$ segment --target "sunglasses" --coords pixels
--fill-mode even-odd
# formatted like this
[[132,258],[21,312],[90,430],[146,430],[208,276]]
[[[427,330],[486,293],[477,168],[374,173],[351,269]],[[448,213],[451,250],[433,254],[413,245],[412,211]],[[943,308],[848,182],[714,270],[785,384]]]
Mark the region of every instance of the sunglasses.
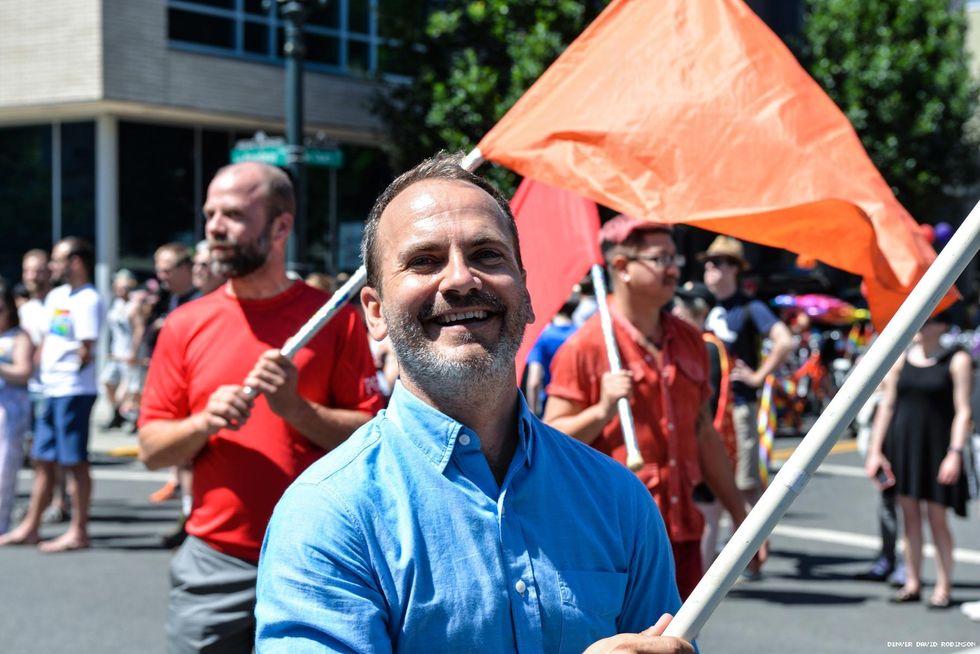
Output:
[[713,257],[706,259],[705,263],[718,267],[725,265],[733,267],[740,267],[741,263],[739,260],[733,257],[721,256],[723,257]]

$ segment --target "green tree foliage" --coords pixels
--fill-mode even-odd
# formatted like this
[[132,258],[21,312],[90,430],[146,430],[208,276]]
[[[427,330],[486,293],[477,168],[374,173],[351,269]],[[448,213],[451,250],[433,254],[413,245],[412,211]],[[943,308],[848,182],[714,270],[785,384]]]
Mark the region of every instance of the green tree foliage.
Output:
[[[388,72],[403,73],[407,79],[376,99],[374,110],[386,124],[393,167],[402,171],[441,149],[469,151],[478,142],[605,5],[605,0],[538,0],[529,3],[504,0],[445,0],[429,3],[405,3],[393,1],[382,3],[384,37],[394,46],[386,49],[381,66]],[[503,169],[480,170],[493,180],[507,193],[513,192],[516,177]]]
[[949,188],[975,181],[977,145],[965,136],[964,127],[976,111],[976,88],[971,80],[965,46],[966,18],[962,3],[938,0],[808,0],[801,59],[812,75],[850,119],[871,158],[904,206],[921,222],[936,222],[937,212],[948,200]]

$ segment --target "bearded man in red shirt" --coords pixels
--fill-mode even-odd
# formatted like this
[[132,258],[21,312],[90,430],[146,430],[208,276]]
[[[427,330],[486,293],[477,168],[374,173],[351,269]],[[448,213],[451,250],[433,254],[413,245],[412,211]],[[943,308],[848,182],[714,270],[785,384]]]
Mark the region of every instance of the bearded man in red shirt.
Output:
[[173,558],[167,628],[169,652],[224,651],[252,652],[254,640],[255,581],[262,538],[275,505],[287,487],[308,466],[344,440],[382,407],[364,325],[353,307],[346,307],[289,361],[278,350],[327,299],[328,295],[286,275],[285,246],[292,228],[295,202],[291,182],[282,170],[263,164],[245,162],[220,169],[210,184],[204,210],[213,264],[230,280],[215,292],[179,307],[167,316],[151,360],[140,412],[140,458],[150,469],[193,462],[193,509],[185,524],[188,537]]

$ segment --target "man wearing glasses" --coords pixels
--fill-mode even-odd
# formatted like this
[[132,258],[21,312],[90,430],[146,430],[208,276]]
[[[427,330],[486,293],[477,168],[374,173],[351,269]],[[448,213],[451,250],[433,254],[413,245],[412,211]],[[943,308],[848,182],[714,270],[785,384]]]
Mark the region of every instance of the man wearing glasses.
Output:
[[[785,361],[792,348],[792,336],[787,326],[778,319],[763,302],[750,298],[738,288],[738,275],[749,267],[744,257],[742,244],[736,239],[719,235],[699,258],[705,263],[704,283],[718,299],[718,305],[708,317],[704,327],[725,342],[735,361],[730,375],[734,405],[733,410],[737,447],[736,483],[748,505],[754,505],[762,491],[759,463],[759,435],[757,427],[757,395],[767,376]],[[771,339],[770,353],[760,360],[761,342],[766,338]]]
[[739,524],[745,517],[745,508],[734,482],[725,449],[712,423],[707,355],[700,332],[666,310],[675,292],[683,259],[677,253],[669,226],[620,215],[605,224],[600,231],[600,244],[609,273],[613,293],[610,304],[616,342],[625,369],[618,373],[610,373],[598,314],[592,317],[558,352],[552,364],[552,377],[544,418],[547,423],[624,463],[627,459],[615,403],[621,398],[630,397],[639,449],[645,463],[637,473],[656,501],[667,527],[675,559],[677,584],[682,598],[686,598],[700,579],[702,568],[700,549],[704,521],[693,500],[693,490],[703,479]]

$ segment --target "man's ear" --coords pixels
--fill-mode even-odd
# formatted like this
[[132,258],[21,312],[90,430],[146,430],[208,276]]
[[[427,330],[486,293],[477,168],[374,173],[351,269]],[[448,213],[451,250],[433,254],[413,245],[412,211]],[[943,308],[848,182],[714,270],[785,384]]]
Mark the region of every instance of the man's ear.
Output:
[[287,240],[294,224],[294,217],[292,213],[284,212],[278,215],[273,219],[272,232],[272,240]]
[[620,281],[624,282],[628,282],[630,279],[627,269],[629,258],[623,254],[614,254],[611,259],[608,266],[611,271],[612,276],[619,278]]
[[388,335],[388,326],[381,309],[381,300],[380,295],[376,289],[370,286],[366,286],[361,289],[360,298],[367,328],[369,333],[373,339],[380,342]]

